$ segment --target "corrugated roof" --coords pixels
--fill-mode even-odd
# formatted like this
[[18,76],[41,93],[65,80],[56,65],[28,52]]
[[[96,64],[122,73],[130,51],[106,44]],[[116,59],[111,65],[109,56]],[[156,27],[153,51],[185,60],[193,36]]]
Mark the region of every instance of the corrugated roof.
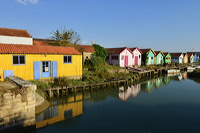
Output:
[[108,52],[108,54],[120,54],[124,49],[128,49],[132,54],[132,52],[129,48],[125,47],[121,47],[119,48],[106,48]]
[[25,30],[14,29],[4,28],[0,28],[0,35],[7,36],[21,37],[25,37],[29,38],[33,37]]
[[9,44],[0,44],[0,54],[66,54],[77,55],[81,54],[81,53],[77,51],[74,47],[68,47],[52,46],[45,46],[29,45],[25,45]]

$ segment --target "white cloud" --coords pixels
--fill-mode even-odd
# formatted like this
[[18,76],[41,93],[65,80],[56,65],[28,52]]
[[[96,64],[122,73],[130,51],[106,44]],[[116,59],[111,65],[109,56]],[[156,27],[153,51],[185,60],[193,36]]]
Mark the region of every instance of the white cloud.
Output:
[[24,4],[36,4],[40,1],[38,0],[15,0],[19,3]]

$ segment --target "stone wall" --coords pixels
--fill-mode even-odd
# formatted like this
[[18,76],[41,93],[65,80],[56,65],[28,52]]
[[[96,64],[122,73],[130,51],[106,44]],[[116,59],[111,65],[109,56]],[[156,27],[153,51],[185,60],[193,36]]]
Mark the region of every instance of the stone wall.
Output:
[[15,131],[15,132],[19,130],[28,128],[29,127],[34,127],[35,125],[35,95],[36,85],[17,77],[10,77],[8,78],[19,86],[19,88],[12,89],[8,89],[1,91],[0,89],[0,132],[4,131],[5,132],[10,132]]

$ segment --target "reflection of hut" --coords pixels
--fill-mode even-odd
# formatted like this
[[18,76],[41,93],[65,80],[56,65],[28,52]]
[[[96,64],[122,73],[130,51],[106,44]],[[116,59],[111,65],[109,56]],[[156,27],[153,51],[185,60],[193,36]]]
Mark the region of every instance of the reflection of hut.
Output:
[[163,78],[164,83],[167,84],[170,82],[170,77],[167,76]]
[[178,75],[178,79],[181,81],[183,78],[181,73]]
[[163,82],[163,78],[162,77],[160,78],[155,79],[155,85],[158,89],[159,88],[162,86]]
[[[83,110],[83,108],[82,101],[76,102],[71,102],[74,101],[75,100],[74,97],[70,97],[68,101],[71,103],[58,105],[56,101],[55,104],[51,106],[38,116],[37,115],[36,122],[36,128],[39,128],[59,122],[82,114]],[[77,99],[81,100],[82,99],[82,95],[77,95],[76,97],[76,101]]]
[[153,91],[155,87],[154,86],[154,80],[151,80],[147,81],[147,82],[142,84],[141,86],[141,90],[142,89],[147,92],[149,93]]
[[[119,98],[124,101],[128,100],[130,97],[136,97],[139,93],[141,88],[140,84],[136,84],[138,85],[133,85],[129,87],[128,88],[128,89],[123,92],[120,92],[119,94]],[[120,90],[124,90],[124,88],[122,87],[120,87]]]
[[184,80],[187,79],[187,75],[188,77],[187,72],[183,72],[185,73],[182,73],[182,76]]

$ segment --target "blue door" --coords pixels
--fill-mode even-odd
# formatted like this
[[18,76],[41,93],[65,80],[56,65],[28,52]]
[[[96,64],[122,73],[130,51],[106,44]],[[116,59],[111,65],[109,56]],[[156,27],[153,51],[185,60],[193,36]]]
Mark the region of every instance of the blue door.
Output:
[[52,77],[58,77],[58,62],[56,61],[52,61]]
[[40,79],[40,61],[35,61],[34,64],[34,79]]
[[42,61],[42,78],[50,77],[51,75],[50,76],[51,72],[50,74],[51,70],[50,65],[50,61]]
[[4,79],[10,76],[14,76],[14,71],[12,70],[4,70]]

